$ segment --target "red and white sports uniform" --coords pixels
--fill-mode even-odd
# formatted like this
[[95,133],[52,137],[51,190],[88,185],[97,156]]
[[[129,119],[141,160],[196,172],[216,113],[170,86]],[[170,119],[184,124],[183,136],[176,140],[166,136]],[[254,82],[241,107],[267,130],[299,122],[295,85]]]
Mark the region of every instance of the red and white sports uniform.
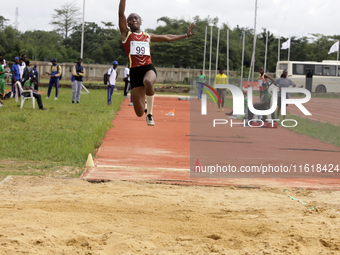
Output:
[[148,65],[152,64],[151,60],[150,51],[150,36],[147,32],[136,33],[129,31],[128,35],[125,41],[122,42],[124,48],[129,60],[129,67],[132,68]]

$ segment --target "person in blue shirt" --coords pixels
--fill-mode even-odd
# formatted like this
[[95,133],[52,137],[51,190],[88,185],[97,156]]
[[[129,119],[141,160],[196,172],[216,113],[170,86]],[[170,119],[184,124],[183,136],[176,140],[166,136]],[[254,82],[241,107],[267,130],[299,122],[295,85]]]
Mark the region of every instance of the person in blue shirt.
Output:
[[34,75],[36,78],[36,82],[34,86],[34,88],[37,92],[38,91],[39,83],[39,74],[37,68],[38,64],[37,66],[37,62],[34,62],[34,68],[33,66]]
[[49,99],[53,85],[54,83],[56,88],[55,100],[59,99],[58,98],[59,85],[59,81],[61,74],[61,66],[59,65],[57,65],[57,63],[56,59],[53,58],[51,61],[52,62],[51,73],[47,72],[46,73],[47,75],[51,75],[50,81],[49,84],[48,92],[46,100],[47,99]]
[[[14,84],[18,81],[20,81],[20,70],[19,57],[15,57],[14,59],[15,63],[12,66],[12,93],[13,97],[15,97],[16,91]],[[20,96],[20,91],[18,91],[18,95]]]

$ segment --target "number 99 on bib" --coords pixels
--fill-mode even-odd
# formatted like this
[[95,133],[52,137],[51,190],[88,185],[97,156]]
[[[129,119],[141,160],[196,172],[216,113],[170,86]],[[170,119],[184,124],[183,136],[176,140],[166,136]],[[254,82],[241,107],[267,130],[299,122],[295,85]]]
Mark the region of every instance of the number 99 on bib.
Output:
[[143,55],[150,56],[150,47],[149,42],[131,41],[130,44],[130,54],[133,55]]

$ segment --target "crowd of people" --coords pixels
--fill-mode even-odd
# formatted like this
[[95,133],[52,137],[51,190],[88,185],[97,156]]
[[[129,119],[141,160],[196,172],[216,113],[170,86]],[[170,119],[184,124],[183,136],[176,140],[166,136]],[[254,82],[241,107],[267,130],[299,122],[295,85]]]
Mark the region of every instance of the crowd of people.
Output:
[[[4,98],[15,98],[16,96],[20,97],[21,93],[17,86],[17,82],[20,82],[22,88],[27,92],[22,96],[28,96],[27,91],[32,90],[33,95],[36,99],[41,110],[46,110],[43,106],[40,93],[38,92],[39,88],[39,78],[38,65],[35,61],[31,66],[31,62],[27,60],[26,54],[22,54],[21,57],[15,57],[13,64],[10,69],[0,51],[0,107],[4,106]],[[75,66],[73,66],[72,73],[72,104],[80,104],[80,97],[83,84],[83,80],[86,74],[85,68],[82,64],[82,58],[79,58]],[[62,76],[62,69],[55,58],[51,59],[51,70],[45,74],[50,76],[46,100],[50,98],[53,87],[55,87],[55,95],[54,100],[58,100],[59,92],[59,83]],[[107,72],[107,99],[108,105],[112,104],[112,94],[115,87],[118,74],[117,70],[118,62],[114,60],[113,65]],[[128,64],[124,71],[124,78],[125,84],[124,93],[124,97],[128,98],[127,94],[130,87],[130,80]],[[12,86],[11,91],[5,94],[6,77],[9,78]],[[130,105],[133,105],[131,95]]]
[[[271,117],[275,119],[280,117],[281,107],[281,90],[282,88],[291,86],[296,87],[295,83],[290,80],[287,76],[287,70],[284,70],[280,78],[276,79],[273,78],[264,73],[264,68],[260,67],[259,71],[258,86],[260,93],[260,102],[254,104],[254,108],[258,110],[269,110],[270,106],[272,95],[268,90],[271,85],[277,86],[279,88],[277,106],[277,114],[273,113]],[[201,101],[203,84],[206,82],[207,78],[203,73],[202,69],[197,77],[198,99]],[[215,77],[214,86],[217,84],[228,84],[228,77],[224,73],[223,67],[219,69],[219,74]],[[217,88],[216,90],[221,100],[222,105],[218,99],[218,111],[224,111],[224,100],[226,93],[226,89]],[[253,119],[253,113],[248,109],[247,102],[247,95],[248,94],[244,93],[245,107],[245,115],[249,121]],[[233,115],[233,111],[228,113],[224,113],[227,115]],[[270,79],[271,83],[268,82]],[[286,96],[288,97],[288,93]]]
[[[3,57],[3,53],[0,53],[0,107],[3,107],[5,97],[10,98],[18,96],[22,96],[18,86],[17,87],[17,82],[19,82],[24,91],[23,96],[29,96],[30,92],[28,91],[32,90],[34,98],[36,98],[40,109],[42,110],[46,110],[43,106],[41,96],[38,91],[39,87],[39,75],[36,61],[31,67],[31,63],[27,59],[26,54],[22,54],[21,58],[17,57],[14,58],[14,63],[10,69],[6,61]],[[6,77],[11,77],[11,81],[12,87],[11,92],[5,95],[5,89],[6,73],[8,76]]]

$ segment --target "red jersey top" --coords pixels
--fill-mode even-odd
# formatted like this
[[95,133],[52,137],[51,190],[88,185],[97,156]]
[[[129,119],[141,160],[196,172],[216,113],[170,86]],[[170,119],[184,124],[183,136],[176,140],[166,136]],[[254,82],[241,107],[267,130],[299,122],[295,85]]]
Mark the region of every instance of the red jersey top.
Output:
[[122,42],[124,48],[129,60],[129,67],[132,68],[152,64],[151,60],[150,51],[150,42],[151,42],[149,34],[144,32],[138,33],[131,32],[129,31],[128,35],[125,41]]

